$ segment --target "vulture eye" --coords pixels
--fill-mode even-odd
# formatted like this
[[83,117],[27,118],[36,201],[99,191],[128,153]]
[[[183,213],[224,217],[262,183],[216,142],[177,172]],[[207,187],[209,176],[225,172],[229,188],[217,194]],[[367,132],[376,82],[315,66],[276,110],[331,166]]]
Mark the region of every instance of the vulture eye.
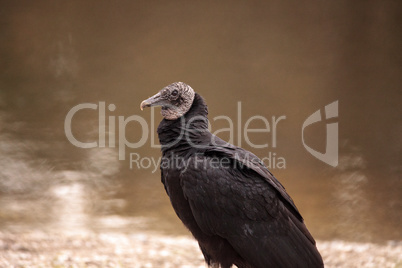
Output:
[[178,91],[177,90],[173,90],[171,94],[173,96],[177,96],[178,95]]

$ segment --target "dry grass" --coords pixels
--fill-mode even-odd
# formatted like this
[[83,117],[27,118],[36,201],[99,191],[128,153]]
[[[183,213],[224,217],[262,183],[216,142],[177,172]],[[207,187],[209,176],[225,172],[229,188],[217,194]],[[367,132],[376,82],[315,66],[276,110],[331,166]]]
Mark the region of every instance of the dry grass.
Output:
[[[123,234],[119,233],[83,234],[70,234],[34,232],[21,234],[15,233],[0,233],[0,267],[139,267],[180,267],[185,268],[206,267],[201,253],[196,242],[188,237],[171,237],[154,234]],[[402,243],[390,243],[386,245],[380,245],[364,243],[350,243],[339,241],[319,241],[318,246],[327,267],[345,267],[349,268],[358,267],[376,267],[380,268],[391,267],[402,267]]]

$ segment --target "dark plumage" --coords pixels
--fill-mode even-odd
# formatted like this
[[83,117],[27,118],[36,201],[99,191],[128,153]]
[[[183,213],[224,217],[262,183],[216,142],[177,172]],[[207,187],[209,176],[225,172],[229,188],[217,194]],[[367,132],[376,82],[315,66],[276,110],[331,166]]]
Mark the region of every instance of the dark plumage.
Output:
[[208,265],[216,267],[229,268],[234,264],[241,268],[292,267],[323,267],[323,261],[315,245],[315,241],[303,223],[303,219],[293,201],[280,183],[254,154],[226,142],[215,136],[208,131],[207,107],[202,97],[194,92],[192,88],[181,82],[170,84],[157,94],[141,103],[141,108],[158,105],[162,107],[162,114],[165,118],[158,127],[158,134],[162,148],[161,177],[167,193],[178,216],[197,240]]

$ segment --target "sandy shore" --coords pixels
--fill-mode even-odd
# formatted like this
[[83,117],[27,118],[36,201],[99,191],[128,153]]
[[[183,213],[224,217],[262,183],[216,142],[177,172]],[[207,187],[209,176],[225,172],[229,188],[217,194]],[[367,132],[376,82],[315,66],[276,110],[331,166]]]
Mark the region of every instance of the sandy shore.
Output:
[[[0,232],[0,267],[139,267],[179,267],[183,268],[206,267],[201,253],[196,242],[188,237],[172,237],[153,234],[129,234],[113,233],[91,234],[74,234],[46,233],[38,232],[21,234]],[[380,268],[391,267],[402,267],[402,243],[389,243],[385,245],[380,245],[365,243],[350,243],[339,241],[318,241],[318,247],[324,259],[326,267],[345,267],[349,268],[358,267],[376,267]]]

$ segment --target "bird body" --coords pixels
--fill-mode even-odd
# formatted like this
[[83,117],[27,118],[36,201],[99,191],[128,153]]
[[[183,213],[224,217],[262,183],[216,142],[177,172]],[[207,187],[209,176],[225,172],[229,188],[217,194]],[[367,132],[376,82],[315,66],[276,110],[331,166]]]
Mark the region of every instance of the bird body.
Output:
[[[303,223],[303,219],[293,201],[280,183],[254,154],[224,141],[209,132],[208,128],[207,107],[202,97],[196,93],[191,98],[191,105],[185,112],[176,118],[172,115],[177,111],[166,103],[163,107],[168,110],[169,118],[163,119],[158,128],[158,136],[162,146],[161,179],[175,212],[197,240],[208,266],[228,268],[234,264],[240,268],[289,267],[323,267],[322,259],[315,245],[315,241]],[[180,93],[190,87],[180,82],[167,86],[167,91],[171,93],[176,89]],[[150,98],[141,104],[141,108],[161,101]]]

